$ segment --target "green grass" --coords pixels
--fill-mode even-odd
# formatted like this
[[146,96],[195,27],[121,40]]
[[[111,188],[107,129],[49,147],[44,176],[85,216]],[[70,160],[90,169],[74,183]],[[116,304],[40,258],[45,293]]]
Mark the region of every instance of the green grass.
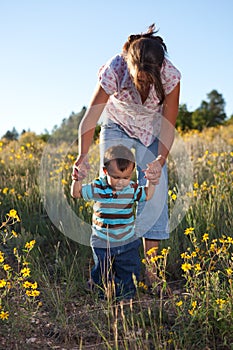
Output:
[[[82,244],[69,238],[58,229],[56,218],[52,221],[45,208],[45,204],[39,181],[42,161],[52,152],[52,160],[46,159],[47,172],[45,180],[52,195],[50,205],[54,205],[54,212],[59,211],[65,231],[70,228],[75,232],[76,226],[70,224],[73,213],[77,213],[81,220],[86,222],[82,234],[88,240],[92,209],[91,205],[80,201],[74,201],[69,194],[71,168],[76,152],[64,144],[57,149],[51,148],[48,152],[47,144],[31,133],[22,136],[18,142],[8,142],[4,139],[0,143],[0,169],[2,175],[0,179],[1,232],[0,249],[4,257],[0,271],[0,321],[1,325],[0,338],[0,348],[13,349],[37,349],[41,348],[74,349],[196,349],[233,349],[232,308],[232,286],[233,262],[232,258],[233,196],[233,173],[232,132],[230,128],[209,129],[201,133],[194,132],[181,135],[190,163],[178,152],[178,163],[171,157],[169,161],[169,207],[172,212],[178,202],[188,204],[170,235],[170,239],[162,243],[156,258],[149,257],[147,264],[160,271],[154,287],[155,292],[160,285],[161,294],[149,294],[142,282],[137,288],[137,296],[132,303],[120,304],[112,298],[102,301],[98,299],[96,291],[92,294],[86,292],[85,287],[92,263],[91,249],[86,243]],[[186,171],[191,167],[192,180],[191,187],[186,190],[180,185],[179,178],[182,168]],[[27,295],[23,284],[26,279],[31,283],[37,283],[40,294],[34,297]],[[22,277],[21,271],[26,260],[30,267],[30,276]],[[90,160],[95,173],[98,166],[98,159],[93,153]],[[8,215],[13,208],[18,213],[12,218]],[[25,248],[29,243],[35,240],[35,244],[31,249]],[[63,211],[63,202],[68,207],[67,211]],[[10,271],[3,267],[7,264],[11,266]],[[170,247],[166,254],[164,249]],[[9,282],[13,287],[9,289]]]

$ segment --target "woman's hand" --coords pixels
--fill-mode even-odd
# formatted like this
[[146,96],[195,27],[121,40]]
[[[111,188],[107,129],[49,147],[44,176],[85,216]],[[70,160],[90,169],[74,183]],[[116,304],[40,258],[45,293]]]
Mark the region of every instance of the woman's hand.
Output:
[[87,155],[79,155],[76,160],[73,166],[72,176],[72,180],[82,180],[86,177],[89,170],[90,170],[90,166],[89,164]]
[[146,179],[150,181],[153,185],[157,185],[159,182],[160,176],[161,178],[162,167],[160,163],[160,161],[162,158],[163,157],[159,156],[152,162],[147,164],[147,168],[148,169],[144,170],[145,176]]

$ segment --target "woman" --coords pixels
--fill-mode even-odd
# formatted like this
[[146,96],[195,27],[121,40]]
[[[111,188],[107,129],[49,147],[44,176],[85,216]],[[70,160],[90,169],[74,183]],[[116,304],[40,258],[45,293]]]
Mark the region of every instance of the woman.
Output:
[[[79,127],[79,155],[75,163],[72,176],[77,179],[82,177],[82,173],[78,171],[78,167],[87,166],[87,154],[92,141],[95,128],[101,114],[103,119],[100,136],[101,162],[105,151],[110,145],[124,143],[127,147],[134,148],[137,165],[138,184],[144,185],[146,181],[145,176],[158,185],[153,199],[145,205],[138,205],[136,225],[136,233],[143,238],[145,256],[147,251],[154,247],[154,253],[161,239],[167,239],[169,235],[167,199],[167,175],[166,160],[173,142],[175,125],[179,107],[180,73],[166,57],[167,48],[162,38],[156,35],[155,27],[153,23],[145,34],[130,35],[123,47],[122,53],[109,60],[99,71],[99,81],[89,107]],[[148,272],[147,276],[149,285],[153,282],[153,275]]]

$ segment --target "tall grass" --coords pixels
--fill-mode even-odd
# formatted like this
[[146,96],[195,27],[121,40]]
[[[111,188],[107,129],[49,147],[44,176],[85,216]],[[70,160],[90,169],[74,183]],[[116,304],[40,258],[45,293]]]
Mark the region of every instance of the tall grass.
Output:
[[[76,349],[173,349],[233,349],[232,286],[233,262],[232,254],[233,200],[233,126],[208,129],[202,132],[194,131],[180,135],[191,164],[193,177],[191,187],[180,192],[179,175],[180,169],[187,169],[186,159],[180,155],[178,164],[170,157],[168,162],[169,170],[169,205],[171,212],[182,195],[188,206],[166,242],[161,243],[157,256],[152,254],[144,261],[153,272],[156,268],[158,275],[150,295],[142,281],[137,287],[137,296],[134,301],[118,304],[113,297],[101,302],[96,293],[86,293],[85,286],[92,263],[90,247],[61,233],[55,221],[51,221],[45,209],[44,198],[40,190],[39,181],[42,159],[51,156],[52,169],[46,173],[46,181],[51,184],[50,190],[54,192],[54,199],[50,202],[58,209],[60,194],[72,213],[77,213],[81,221],[87,224],[82,234],[86,234],[86,227],[90,226],[92,209],[91,204],[72,200],[69,193],[71,167],[76,155],[76,149],[66,144],[62,144],[50,155],[45,151],[47,144],[33,133],[27,133],[21,136],[19,141],[0,140],[0,189],[1,223],[6,222],[6,213],[17,213],[19,220],[15,221],[13,227],[1,226],[2,252],[4,259],[10,259],[14,256],[15,238],[4,242],[6,233],[16,232],[18,246],[27,250],[31,241],[35,242],[28,258],[31,268],[31,283],[37,282],[40,294],[33,299],[37,303],[25,304],[25,290],[21,287],[12,289],[10,295],[4,282],[6,272],[2,264],[0,295],[1,303],[0,316],[2,340],[7,332],[12,331],[12,348],[33,348],[33,344],[27,343],[28,333],[35,331],[33,322],[37,322],[42,343]],[[90,159],[94,176],[98,167],[97,146],[94,146]],[[16,291],[19,305],[24,305],[24,313],[16,315],[15,307]],[[25,317],[30,320],[25,332],[16,332],[17,327],[22,330]],[[43,306],[36,307],[39,301]]]

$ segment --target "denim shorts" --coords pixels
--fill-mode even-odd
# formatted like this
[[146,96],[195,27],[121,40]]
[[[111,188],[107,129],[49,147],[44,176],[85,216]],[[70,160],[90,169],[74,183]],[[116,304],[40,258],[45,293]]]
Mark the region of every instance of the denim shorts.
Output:
[[[169,239],[168,201],[168,194],[167,165],[165,164],[162,170],[162,174],[158,185],[156,185],[155,193],[152,199],[148,201],[138,203],[135,224],[136,237],[143,237],[149,239],[158,240]],[[122,144],[131,149],[132,149],[135,155],[136,163],[137,177],[139,185],[145,185],[146,181],[142,169],[146,169],[148,163],[154,160],[158,154],[158,137],[153,141],[151,145],[147,147],[141,143],[138,139],[130,137],[119,125],[109,119],[101,126],[100,139],[100,173],[103,165],[103,156],[106,149],[111,146],[114,145]]]

